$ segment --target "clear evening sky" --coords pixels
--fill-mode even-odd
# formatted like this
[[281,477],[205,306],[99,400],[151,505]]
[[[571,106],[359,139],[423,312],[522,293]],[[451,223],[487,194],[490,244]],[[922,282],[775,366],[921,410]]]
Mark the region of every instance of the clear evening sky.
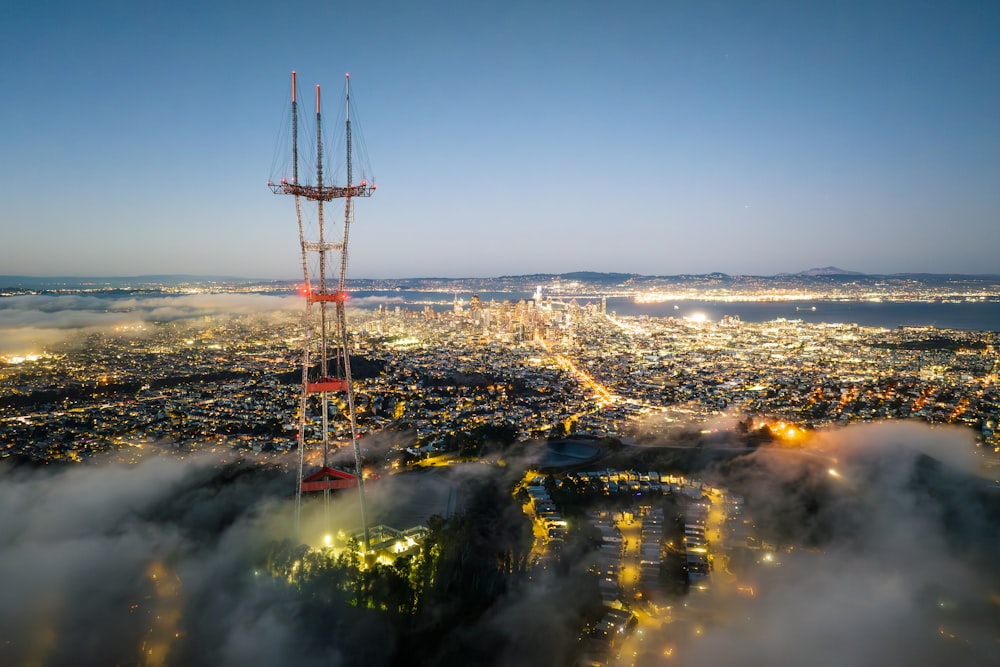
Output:
[[298,266],[293,202],[265,188],[286,113],[290,70],[297,69],[303,97],[321,83],[330,135],[345,72],[350,72],[358,114],[379,188],[374,198],[358,201],[349,274],[355,277],[472,276],[587,270],[664,274],[721,272],[765,275],[829,265],[865,272],[1000,273],[1000,2],[972,2],[565,1],[199,2],[82,2],[6,2],[0,35],[0,274],[59,275],[211,274],[295,278]]

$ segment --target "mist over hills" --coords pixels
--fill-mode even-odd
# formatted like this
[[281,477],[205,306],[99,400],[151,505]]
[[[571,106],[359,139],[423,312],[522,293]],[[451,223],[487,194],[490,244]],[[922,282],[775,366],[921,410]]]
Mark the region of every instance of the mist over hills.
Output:
[[[439,527],[473,540],[439,564],[423,605],[408,613],[353,604],[330,578],[309,579],[319,586],[294,586],[268,573],[268,564],[290,548],[290,475],[270,465],[201,455],[186,461],[154,456],[129,466],[97,461],[78,465],[38,466],[12,459],[0,464],[0,495],[11,510],[0,523],[0,571],[8,585],[0,610],[4,630],[0,662],[21,665],[43,656],[46,664],[77,664],[82,655],[95,664],[128,664],[146,640],[165,664],[204,665],[334,664],[407,665],[546,665],[566,663],[579,639],[572,630],[575,614],[587,606],[586,554],[573,556],[564,573],[547,572],[535,581],[496,562],[524,532],[524,517],[505,489],[511,470],[474,464],[450,472],[470,492],[465,514]],[[818,434],[822,447],[805,452],[763,446],[699,471],[744,495],[762,533],[783,545],[780,569],[757,570],[755,598],[709,599],[734,611],[706,627],[704,639],[687,641],[682,622],[646,628],[650,640],[682,642],[687,656],[704,664],[788,665],[891,664],[902,655],[910,665],[991,664],[998,608],[987,597],[996,582],[995,558],[1000,530],[1000,494],[991,484],[931,455],[968,449],[965,433],[906,424],[852,426]],[[842,477],[830,477],[826,454],[836,453]],[[843,645],[817,655],[816,644],[840,637]],[[940,638],[939,627],[961,634],[961,643]],[[408,496],[386,491],[392,502],[407,503]],[[381,484],[397,485],[401,477],[388,477]]]

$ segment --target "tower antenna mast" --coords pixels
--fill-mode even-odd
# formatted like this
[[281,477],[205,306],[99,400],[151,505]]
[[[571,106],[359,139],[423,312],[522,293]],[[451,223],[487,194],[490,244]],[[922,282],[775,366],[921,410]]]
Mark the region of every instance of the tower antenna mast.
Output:
[[[365,553],[371,548],[366,512],[363,473],[350,362],[350,352],[345,303],[347,298],[346,283],[349,232],[353,219],[353,198],[372,196],[377,186],[363,179],[358,186],[353,183],[349,75],[345,75],[346,119],[346,186],[328,185],[324,182],[323,162],[322,115],[320,86],[316,85],[316,163],[315,184],[302,184],[299,179],[297,84],[296,72],[292,72],[292,179],[267,183],[273,193],[294,196],[303,271],[303,293],[306,298],[302,361],[302,384],[299,403],[298,445],[299,449],[295,517],[297,529],[301,535],[302,492],[323,491],[325,508],[329,519],[331,491],[357,484]],[[355,466],[355,475],[330,468],[330,394],[342,394],[346,399]],[[307,435],[311,421],[308,415],[309,395],[320,394],[322,462],[320,470],[305,477]],[[327,240],[323,204],[339,198],[346,202],[342,240],[332,242]],[[316,240],[307,239],[303,217],[303,200],[316,203]],[[339,253],[339,271],[335,289],[331,289],[328,271],[337,265],[336,253]],[[320,358],[317,370],[312,368],[311,354],[317,340]],[[309,259],[314,255],[318,258],[318,271],[312,276]]]

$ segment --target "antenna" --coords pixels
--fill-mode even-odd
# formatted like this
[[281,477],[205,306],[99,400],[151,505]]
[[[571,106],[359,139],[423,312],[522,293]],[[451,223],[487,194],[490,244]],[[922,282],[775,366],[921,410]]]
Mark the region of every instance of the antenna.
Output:
[[[301,536],[301,509],[303,492],[323,491],[328,522],[331,492],[357,485],[365,552],[371,547],[367,521],[361,453],[356,416],[345,303],[347,299],[346,282],[349,231],[353,218],[353,198],[372,196],[376,186],[363,180],[359,186],[353,185],[349,74],[345,77],[346,117],[346,155],[347,185],[329,185],[324,182],[321,89],[316,85],[316,160],[314,185],[300,183],[298,164],[298,131],[297,76],[292,71],[292,179],[267,183],[273,193],[294,196],[300,247],[306,305],[303,327],[302,378],[299,407],[298,447],[299,451],[295,513],[296,528]],[[330,404],[331,393],[345,396],[348,408],[349,428],[355,463],[355,475],[329,467],[331,439]],[[322,468],[305,476],[307,435],[309,423],[309,395],[320,395]],[[326,237],[324,204],[338,198],[345,199],[343,235],[341,241],[329,242]],[[316,205],[316,240],[307,239],[303,218],[303,201]],[[327,271],[333,267],[339,252],[339,271],[335,289],[331,290]],[[311,355],[317,344],[320,358],[317,370],[312,367]],[[314,274],[310,271],[309,258],[314,255],[318,257],[318,271]],[[330,359],[331,351],[335,362],[331,371]]]

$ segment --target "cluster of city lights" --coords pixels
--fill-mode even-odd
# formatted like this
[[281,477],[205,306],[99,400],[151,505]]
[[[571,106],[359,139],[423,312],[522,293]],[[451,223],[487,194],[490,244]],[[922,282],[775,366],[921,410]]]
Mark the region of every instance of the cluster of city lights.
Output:
[[754,419],[750,425],[750,430],[756,430],[766,425],[770,431],[784,442],[789,443],[802,443],[808,432],[806,428],[784,421],[775,421],[766,419]]
[[47,357],[48,355],[44,354],[7,355],[0,355],[0,361],[1,361],[7,364],[14,365],[30,362],[34,362]]
[[714,294],[710,292],[664,293],[651,292],[647,293],[636,294],[633,298],[636,303],[645,304],[652,304],[673,301],[683,301],[690,300],[732,303],[778,301],[808,301],[829,298],[828,295],[808,292],[785,292],[757,294]]

